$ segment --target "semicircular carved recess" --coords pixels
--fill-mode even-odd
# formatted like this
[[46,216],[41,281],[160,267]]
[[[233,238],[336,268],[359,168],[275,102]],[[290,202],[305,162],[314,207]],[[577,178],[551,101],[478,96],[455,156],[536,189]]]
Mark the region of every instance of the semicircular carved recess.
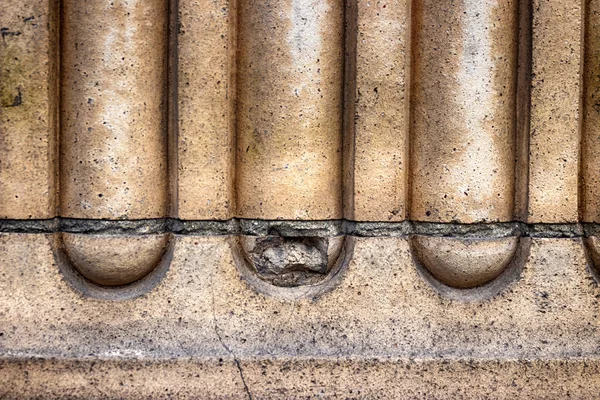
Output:
[[[151,0],[142,2],[98,1],[83,5],[73,0],[65,0],[62,9],[62,130],[60,148],[60,204],[61,216],[66,218],[116,220],[162,218],[169,214],[169,188],[167,145],[167,118],[168,0]],[[93,283],[103,286],[123,286],[148,276],[165,254],[171,235],[97,235],[62,233],[60,246],[75,269]]]

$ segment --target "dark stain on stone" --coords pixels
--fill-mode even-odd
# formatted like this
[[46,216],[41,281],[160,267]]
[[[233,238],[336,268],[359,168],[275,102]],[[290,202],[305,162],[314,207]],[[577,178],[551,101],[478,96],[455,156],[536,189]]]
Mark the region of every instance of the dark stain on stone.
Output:
[[2,37],[3,43],[7,44],[6,43],[6,37],[15,37],[21,35],[21,32],[19,31],[12,31],[8,28],[4,27],[0,29],[0,34]]

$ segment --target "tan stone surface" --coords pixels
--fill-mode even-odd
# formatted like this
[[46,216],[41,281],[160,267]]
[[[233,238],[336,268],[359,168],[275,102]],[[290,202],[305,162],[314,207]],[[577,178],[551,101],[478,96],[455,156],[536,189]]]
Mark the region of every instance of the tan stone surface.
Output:
[[442,237],[432,237],[417,235],[412,238],[412,250],[414,255],[433,276],[444,284],[455,288],[472,288],[489,282],[500,275],[511,261],[515,254],[519,240],[515,237],[492,239],[465,239]]
[[[530,255],[520,278],[491,299],[472,302],[453,301],[442,297],[420,276],[410,257],[408,242],[403,238],[357,238],[353,259],[335,289],[315,299],[283,301],[256,293],[239,275],[231,255],[231,240],[226,237],[177,237],[173,261],[162,283],[144,296],[128,301],[104,301],[82,297],[64,281],[52,256],[48,235],[2,234],[0,242],[0,339],[4,373],[0,375],[3,392],[13,393],[26,385],[32,389],[71,387],[84,395],[94,385],[111,393],[151,392],[162,379],[173,393],[197,390],[215,397],[243,389],[235,361],[239,361],[248,387],[259,394],[286,397],[285,387],[294,387],[298,396],[312,393],[305,376],[313,376],[329,391],[340,396],[341,379],[356,390],[386,390],[388,379],[401,376],[391,388],[393,394],[408,390],[432,390],[428,385],[444,387],[452,381],[451,389],[480,398],[490,390],[487,379],[496,379],[497,395],[508,399],[513,392],[512,380],[531,396],[573,390],[585,391],[598,386],[597,364],[600,320],[597,313],[600,290],[587,269],[581,239],[534,239]],[[71,379],[47,380],[67,367],[64,362],[71,363]],[[121,377],[128,370],[127,386],[114,386],[109,377]],[[34,356],[46,361],[37,366],[22,366],[25,358]],[[85,360],[95,361],[86,379],[79,371]],[[157,383],[140,386],[150,375],[155,374]],[[536,386],[540,379],[557,384]],[[472,379],[458,380],[470,370]],[[220,385],[211,383],[220,372]],[[25,381],[24,370],[29,370],[29,379]]]
[[62,233],[62,244],[72,264],[83,276],[100,285],[112,286],[125,285],[133,282],[145,276],[153,270],[160,260],[166,249],[169,239],[167,235],[101,235]]
[[62,73],[61,202],[61,216],[77,218],[130,219],[165,217],[168,213],[167,139],[166,110],[168,21],[166,0],[152,0],[141,2],[115,2],[107,0],[88,2],[84,7],[76,0],[68,0],[63,3]]
[[410,216],[411,220],[466,223],[513,220],[515,168],[515,105],[517,34],[518,30],[517,2],[508,0],[467,0],[457,3],[453,1],[421,0],[413,5],[414,38],[412,111],[411,150],[411,203]]
[[600,1],[587,1],[586,5],[585,36],[585,51],[583,114],[583,124],[581,146],[581,168],[580,217],[583,222],[600,222],[600,157],[597,156],[600,152]]
[[527,221],[531,223],[560,223],[577,221],[578,166],[579,162],[581,75],[582,2],[566,0],[533,0],[533,36],[531,114],[529,190],[529,216]]
[[234,204],[235,131],[234,126],[235,68],[235,23],[236,11],[231,0],[208,1],[179,0],[178,66],[179,90],[178,106],[178,217],[185,219],[212,219],[225,220],[234,216]]
[[353,184],[352,193],[353,200],[352,209],[346,212],[346,218],[362,221],[403,221],[406,217],[406,205],[408,170],[408,150],[410,51],[410,2],[403,0],[386,1],[359,0],[357,6],[355,115],[351,116],[354,132]]
[[340,0],[326,0],[317,2],[301,0],[285,0],[274,3],[261,0],[240,0],[238,4],[238,52],[237,145],[237,215],[244,218],[277,219],[333,219],[342,217],[342,160],[341,156],[342,136],[344,2]]
[[455,360],[377,360],[371,359],[307,360],[275,359],[271,360],[240,360],[240,367],[243,372],[245,387],[236,364],[232,360],[214,361],[142,361],[109,362],[81,361],[77,362],[61,360],[12,363],[0,361],[0,386],[10,381],[10,387],[3,393],[6,400],[40,395],[60,399],[95,399],[118,398],[139,399],[155,398],[232,399],[481,399],[594,399],[600,387],[597,377],[600,372],[600,363],[596,360],[579,361],[539,360],[535,361]]
[[57,93],[57,26],[56,17],[57,0],[28,0],[24,1],[5,1],[0,7],[0,26],[2,33],[0,44],[0,219],[41,219],[54,217],[56,212],[55,191],[57,104],[54,100]]

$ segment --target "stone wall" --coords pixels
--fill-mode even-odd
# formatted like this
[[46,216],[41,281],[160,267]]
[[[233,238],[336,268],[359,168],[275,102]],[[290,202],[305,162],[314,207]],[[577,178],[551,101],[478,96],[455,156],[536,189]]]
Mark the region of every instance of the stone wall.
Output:
[[600,1],[525,0],[6,0],[0,17],[0,398],[370,398],[474,399],[479,398],[595,398],[600,388],[600,160],[600,127]]

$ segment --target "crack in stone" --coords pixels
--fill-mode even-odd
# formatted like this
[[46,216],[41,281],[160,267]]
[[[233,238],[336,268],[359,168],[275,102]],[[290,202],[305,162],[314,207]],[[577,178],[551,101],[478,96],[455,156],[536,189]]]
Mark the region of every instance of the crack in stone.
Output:
[[224,341],[219,331],[218,322],[216,316],[215,297],[213,281],[213,275],[211,272],[211,280],[212,308],[213,324],[215,333],[221,345],[226,352],[228,352],[233,359],[236,366],[245,391],[249,400],[253,400],[253,397],[246,382],[241,364],[239,360],[235,354]]

